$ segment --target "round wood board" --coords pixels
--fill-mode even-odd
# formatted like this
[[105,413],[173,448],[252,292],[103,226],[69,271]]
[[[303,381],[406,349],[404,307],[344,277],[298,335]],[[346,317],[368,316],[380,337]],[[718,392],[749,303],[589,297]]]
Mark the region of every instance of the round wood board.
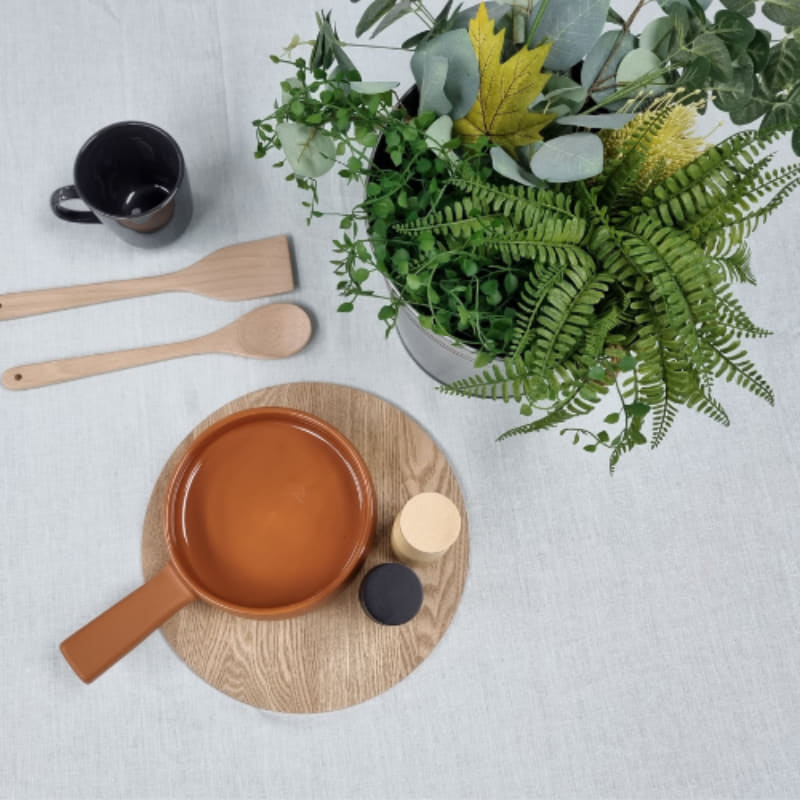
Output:
[[[329,711],[354,705],[380,694],[402,680],[426,658],[446,632],[458,605],[466,581],[469,553],[467,521],[461,490],[446,458],[429,435],[405,413],[372,394],[344,386],[325,383],[292,383],[256,391],[225,405],[207,418],[179,445],[160,473],[145,515],[142,549],[144,578],[149,580],[169,559],[162,526],[162,510],[170,475],[192,440],[220,418],[247,408],[275,405],[301,409],[321,417],[342,431],[363,455],[373,478],[378,499],[376,541],[361,571],[331,602],[303,616],[277,621],[254,620],[235,616],[199,600],[188,605],[160,628],[179,657],[207,683],[234,698],[256,707],[281,712],[307,713]],[[365,616],[358,599],[358,587],[365,572],[377,564],[394,560],[389,541],[393,519],[410,497],[423,491],[437,491],[451,498],[462,512],[463,528],[458,540],[439,562],[415,569],[424,586],[424,605],[413,621],[401,626],[381,626]]]

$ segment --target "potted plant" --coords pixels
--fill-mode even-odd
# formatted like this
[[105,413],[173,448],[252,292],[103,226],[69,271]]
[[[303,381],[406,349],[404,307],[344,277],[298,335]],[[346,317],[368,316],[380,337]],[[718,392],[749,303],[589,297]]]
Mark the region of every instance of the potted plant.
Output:
[[[800,127],[800,4],[727,0],[715,11],[708,0],[659,0],[662,13],[641,28],[636,23],[643,0],[624,18],[605,0],[549,0],[484,3],[466,10],[447,2],[435,16],[420,0],[373,0],[363,14],[355,35],[382,33],[401,16],[416,14],[424,28],[405,43],[415,84],[410,95],[397,96],[397,85],[365,81],[328,14],[318,14],[318,31],[308,58],[271,57],[292,70],[273,112],[255,122],[258,158],[280,152],[279,167],[290,164],[289,179],[308,192],[307,220],[322,215],[315,179],[331,169],[365,187],[363,199],[341,215],[341,234],[334,245],[342,312],[361,296],[382,297],[378,313],[388,332],[411,311],[416,325],[469,355],[469,372],[439,387],[447,393],[517,402],[525,420],[501,437],[559,427],[587,451],[608,451],[612,472],[623,452],[662,441],[681,406],[691,407],[727,426],[729,417],[711,391],[716,378],[731,381],[772,403],[772,390],[748,357],[741,340],[769,333],[748,318],[732,287],[739,282],[755,283],[746,238],[800,182],[800,165],[773,167],[768,149],[778,136]],[[740,129],[713,144],[694,134],[694,124],[710,102]],[[382,293],[370,278],[384,277],[391,290]],[[793,149],[800,155],[800,134],[791,133]]]

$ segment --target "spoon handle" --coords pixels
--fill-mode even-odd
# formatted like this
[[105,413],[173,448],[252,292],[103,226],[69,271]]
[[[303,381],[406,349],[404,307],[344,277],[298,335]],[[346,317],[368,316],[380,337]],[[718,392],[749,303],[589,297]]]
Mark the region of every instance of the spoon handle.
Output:
[[55,288],[0,294],[0,320],[9,320],[32,315],[61,310],[110,301],[142,296],[160,292],[178,290],[174,273],[166,273],[159,276],[135,278]]
[[18,366],[7,369],[2,375],[2,386],[14,390],[29,389],[170,359],[209,352],[211,343],[208,335],[180,342],[63,359]]

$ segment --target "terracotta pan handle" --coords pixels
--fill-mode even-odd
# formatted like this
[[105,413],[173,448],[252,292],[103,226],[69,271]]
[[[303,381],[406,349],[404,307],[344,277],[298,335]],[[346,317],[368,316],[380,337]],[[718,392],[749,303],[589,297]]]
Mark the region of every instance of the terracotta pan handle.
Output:
[[91,682],[125,655],[181,608],[197,598],[179,576],[172,563],[168,562],[154,577],[66,639],[60,646],[61,652],[76,674],[86,683]]

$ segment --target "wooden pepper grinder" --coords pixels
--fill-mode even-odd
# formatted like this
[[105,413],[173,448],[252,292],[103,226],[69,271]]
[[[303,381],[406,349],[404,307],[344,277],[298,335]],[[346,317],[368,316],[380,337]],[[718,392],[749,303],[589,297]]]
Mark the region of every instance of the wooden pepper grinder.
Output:
[[425,492],[416,495],[408,500],[394,520],[391,535],[391,545],[394,555],[400,560],[412,565],[422,566],[436,561],[452,546],[459,536],[461,528],[461,516],[459,510],[451,500],[442,494],[434,492]]

